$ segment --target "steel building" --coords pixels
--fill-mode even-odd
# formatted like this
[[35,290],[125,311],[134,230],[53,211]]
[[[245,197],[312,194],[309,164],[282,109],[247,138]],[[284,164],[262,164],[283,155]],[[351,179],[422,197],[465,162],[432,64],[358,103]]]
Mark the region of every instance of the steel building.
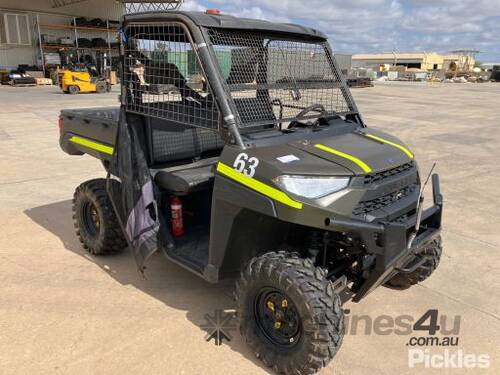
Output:
[[116,23],[112,22],[119,20],[123,12],[121,4],[114,0],[0,0],[0,69],[13,69],[20,65],[31,66],[39,66],[59,65],[65,62],[60,60],[88,56],[99,59],[105,54],[108,59],[117,52],[115,47],[116,35]]
[[344,54],[334,53],[335,59],[340,69],[345,76],[349,75],[352,65],[352,55],[348,54]]
[[[372,68],[377,71],[380,66],[389,65],[404,66],[408,68],[415,68],[425,70],[436,70],[449,69],[450,65],[464,66],[464,64],[462,56],[457,54],[449,55],[443,55],[432,52],[428,53],[424,52],[413,52],[409,53],[391,52],[389,53],[363,54],[357,54],[352,57],[354,67]],[[474,59],[470,58],[466,63],[471,70],[474,65]]]

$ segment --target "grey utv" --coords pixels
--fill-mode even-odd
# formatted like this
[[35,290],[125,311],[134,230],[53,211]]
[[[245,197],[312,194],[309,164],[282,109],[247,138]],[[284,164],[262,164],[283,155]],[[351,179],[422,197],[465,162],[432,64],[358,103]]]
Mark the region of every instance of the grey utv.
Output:
[[[129,221],[122,219],[119,205],[110,198],[110,191],[123,189],[124,172],[116,169],[115,158],[139,154],[147,167],[143,177],[154,193],[151,217],[159,214],[160,226],[168,236],[157,248],[171,260],[213,284],[225,278],[236,278],[236,306],[241,332],[257,356],[278,373],[310,374],[327,365],[341,345],[343,334],[341,299],[359,301],[382,284],[402,290],[426,279],[437,268],[441,254],[441,230],[442,198],[437,174],[432,176],[434,204],[422,210],[422,181],[412,152],[395,137],[365,126],[324,34],[308,27],[202,13],[174,11],[125,15],[121,34],[122,84],[121,107],[61,111],[61,148],[70,155],[89,154],[100,159],[111,177],[84,182],[74,193],[74,219],[80,241],[92,254],[102,254],[137,245],[130,231]],[[182,235],[172,235],[172,200],[183,203]],[[125,150],[124,139],[115,137],[125,123],[134,133],[137,148]],[[140,267],[149,253],[139,258]]]

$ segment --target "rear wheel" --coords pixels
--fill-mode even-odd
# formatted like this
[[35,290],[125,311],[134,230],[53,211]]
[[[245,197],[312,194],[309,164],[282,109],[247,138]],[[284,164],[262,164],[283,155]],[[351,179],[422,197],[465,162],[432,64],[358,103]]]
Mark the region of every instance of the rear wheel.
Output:
[[68,93],[74,95],[74,94],[78,94],[80,91],[79,87],[74,85],[72,85],[68,87]]
[[316,268],[309,259],[302,259],[298,255],[284,252],[271,252],[252,259],[243,271],[236,287],[237,312],[241,333],[258,358],[277,373],[294,374],[313,374],[329,363],[336,353],[341,344],[343,336],[343,314],[339,297],[334,291],[331,282],[326,279],[326,274],[322,269]]
[[[120,251],[127,246],[127,244],[106,190],[106,179],[95,179],[82,183],[75,191],[73,201],[73,218],[77,236],[85,249],[95,255],[101,255]],[[110,181],[113,183],[119,183],[115,181]]]
[[439,264],[442,252],[441,236],[440,236],[428,244],[417,256],[416,261],[426,260],[411,273],[398,273],[384,284],[387,287],[400,290],[404,290],[425,280],[435,271]]

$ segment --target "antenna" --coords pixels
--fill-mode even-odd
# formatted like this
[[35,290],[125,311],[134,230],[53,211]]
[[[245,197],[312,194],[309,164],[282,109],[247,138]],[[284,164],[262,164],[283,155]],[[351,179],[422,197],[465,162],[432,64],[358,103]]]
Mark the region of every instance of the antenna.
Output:
[[167,0],[163,1],[157,0],[150,1],[138,0],[119,0],[124,6],[126,14],[134,13],[149,12],[160,12],[178,10],[181,6],[185,0]]

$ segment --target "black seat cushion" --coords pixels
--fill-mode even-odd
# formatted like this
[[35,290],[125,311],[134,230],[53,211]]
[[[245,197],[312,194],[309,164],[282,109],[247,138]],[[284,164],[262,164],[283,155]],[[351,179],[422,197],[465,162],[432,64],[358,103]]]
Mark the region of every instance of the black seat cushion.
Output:
[[177,124],[164,120],[150,118],[151,126],[151,143],[152,153],[151,157],[153,166],[158,164],[169,163],[184,160],[199,158],[205,153],[216,153],[223,150],[224,144],[218,132],[201,128],[187,127],[181,124]]
[[162,189],[177,195],[187,195],[194,192],[207,189],[212,186],[214,178],[215,160],[210,160],[209,164],[203,162],[202,165],[182,169],[176,168],[161,170],[157,171],[154,177],[156,184]]

